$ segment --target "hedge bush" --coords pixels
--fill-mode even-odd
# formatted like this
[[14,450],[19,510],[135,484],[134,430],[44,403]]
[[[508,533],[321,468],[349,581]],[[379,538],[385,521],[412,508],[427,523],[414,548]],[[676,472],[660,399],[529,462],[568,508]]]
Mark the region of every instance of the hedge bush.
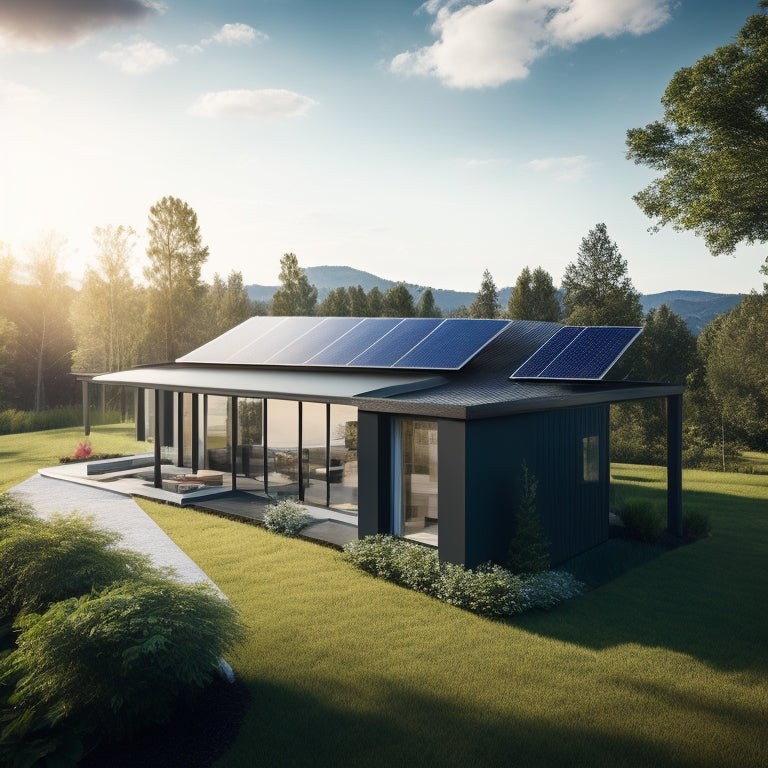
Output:
[[696,539],[707,537],[711,531],[711,525],[709,517],[705,512],[697,510],[684,510],[682,520],[683,534],[685,538]]
[[314,519],[307,513],[305,508],[293,500],[286,499],[266,507],[264,514],[264,525],[268,530],[290,536],[294,535]]
[[15,643],[4,644],[0,662],[0,764],[22,768],[43,764],[63,766],[75,765],[85,752],[103,739],[122,736],[149,722],[159,722],[172,715],[175,700],[204,686],[217,673],[221,656],[243,637],[243,629],[232,606],[205,583],[191,586],[174,581],[168,570],[152,568],[144,555],[117,547],[118,535],[96,529],[90,521],[69,516],[47,521],[32,516],[29,506],[6,494],[0,496],[0,602],[9,626],[8,614],[15,611]]
[[666,529],[666,515],[660,506],[647,500],[632,497],[625,500],[618,513],[627,531],[631,536],[640,540],[649,542],[656,541]]
[[500,618],[514,615],[536,608],[549,609],[563,600],[581,593],[584,586],[569,573],[550,571],[532,574],[515,574],[499,565],[489,564],[474,570],[456,564],[440,562],[436,550],[386,534],[378,534],[346,544],[343,551],[344,560],[375,576],[427,594],[449,604],[489,617]]
[[[60,406],[39,412],[8,409],[0,412],[0,435],[73,427],[82,425],[83,421],[82,405],[72,406]],[[90,413],[90,420],[93,425],[120,423],[121,415],[119,411],[96,412]]]
[[119,534],[98,529],[87,519],[72,514],[53,518],[49,521],[34,517],[17,518],[14,524],[0,527],[0,618],[12,617],[20,612],[33,612],[46,609],[49,604],[95,590],[99,590],[117,581],[157,574],[146,555],[117,547]]

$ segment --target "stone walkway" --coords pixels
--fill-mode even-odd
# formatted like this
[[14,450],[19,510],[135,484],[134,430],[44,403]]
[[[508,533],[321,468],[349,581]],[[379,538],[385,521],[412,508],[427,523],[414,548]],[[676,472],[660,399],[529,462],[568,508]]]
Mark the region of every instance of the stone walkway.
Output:
[[171,566],[181,581],[188,583],[206,581],[220,592],[212,581],[184,551],[180,549],[156,523],[128,496],[108,490],[42,476],[37,474],[8,491],[30,503],[41,516],[47,518],[56,513],[64,514],[75,512],[92,517],[98,527],[118,532],[121,536],[120,546],[148,554],[156,566]]

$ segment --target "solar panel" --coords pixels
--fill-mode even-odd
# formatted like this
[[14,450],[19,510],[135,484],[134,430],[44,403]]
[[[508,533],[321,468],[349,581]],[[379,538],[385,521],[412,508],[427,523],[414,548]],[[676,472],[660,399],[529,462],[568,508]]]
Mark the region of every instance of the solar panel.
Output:
[[177,362],[214,363],[225,362],[230,356],[240,352],[274,328],[289,319],[285,317],[267,316],[260,316],[251,318],[202,346],[179,358]]
[[270,357],[289,345],[301,336],[322,322],[323,318],[311,317],[285,317],[283,321],[256,338],[247,346],[227,358],[226,362],[231,363],[254,364],[265,364]]
[[504,329],[509,325],[508,321],[488,319],[484,320],[447,319],[433,330],[428,336],[394,363],[393,368],[440,369],[457,369],[462,367]]
[[327,347],[361,322],[361,318],[332,317],[324,319],[314,327],[270,357],[266,362],[270,364],[292,364],[297,365],[304,364],[319,350]]
[[601,379],[637,337],[643,329],[631,327],[590,327],[584,329],[568,347],[540,372],[539,378],[563,379]]
[[373,344],[402,321],[402,318],[365,318],[338,339],[324,348],[319,348],[318,352],[306,361],[305,365],[332,366],[345,366],[355,357]]
[[541,347],[532,355],[512,374],[512,378],[535,378],[583,331],[584,327],[566,326],[559,330]]
[[402,357],[420,342],[439,325],[444,321],[440,319],[426,318],[406,318],[376,342],[352,359],[348,365],[355,367],[391,367]]
[[484,320],[424,318],[269,317],[252,318],[177,360],[186,363],[310,367],[383,368],[438,370],[458,370],[473,358],[495,338],[514,323],[504,320]]

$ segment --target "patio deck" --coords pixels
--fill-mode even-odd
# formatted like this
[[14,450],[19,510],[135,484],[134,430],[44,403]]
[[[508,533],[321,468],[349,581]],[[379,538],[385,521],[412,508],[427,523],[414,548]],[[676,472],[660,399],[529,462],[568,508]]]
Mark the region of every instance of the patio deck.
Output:
[[[198,490],[182,494],[154,487],[153,483],[138,476],[152,473],[152,468],[137,469],[134,473],[103,479],[98,475],[87,475],[87,462],[80,462],[39,469],[38,473],[42,476],[79,484],[127,496],[144,498],[183,507],[190,507],[239,520],[259,523],[263,521],[265,508],[275,501],[265,495],[252,492],[233,491],[230,485],[204,487]],[[300,537],[340,548],[345,544],[358,538],[356,515],[328,508],[314,506],[303,503],[301,504],[315,520],[302,530]],[[170,465],[162,465],[163,478],[187,474],[190,470]]]

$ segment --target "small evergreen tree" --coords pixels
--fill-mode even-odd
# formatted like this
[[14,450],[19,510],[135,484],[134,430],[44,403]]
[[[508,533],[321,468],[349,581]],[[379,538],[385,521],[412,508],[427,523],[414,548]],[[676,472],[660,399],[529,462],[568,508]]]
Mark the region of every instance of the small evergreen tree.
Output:
[[421,295],[416,307],[416,316],[424,318],[434,318],[441,317],[442,314],[435,302],[432,290],[430,288],[426,288]]
[[373,286],[368,293],[367,298],[367,316],[374,317],[380,317],[384,316],[384,309],[383,294],[377,286]]
[[362,317],[369,316],[369,311],[368,300],[362,286],[358,284],[356,287],[349,286],[348,293],[350,304],[350,316],[355,317]]
[[518,278],[509,299],[507,309],[507,317],[511,319],[549,321],[555,322],[559,320],[561,315],[560,306],[551,276],[541,267],[536,268],[532,274],[527,265]]
[[509,545],[506,565],[512,572],[520,574],[541,572],[550,569],[550,543],[546,538],[537,508],[536,497],[538,482],[536,478],[529,473],[527,466],[524,461],[522,469],[522,479],[521,496],[516,515],[515,533]]
[[317,288],[311,284],[303,269],[300,268],[295,253],[286,253],[280,260],[281,269],[280,274],[281,287],[274,293],[271,314],[275,316],[309,316],[314,315],[317,301]]
[[386,317],[414,317],[416,313],[412,296],[404,282],[399,282],[386,291],[383,297],[383,310],[382,315]]
[[351,315],[350,308],[351,308],[350,295],[345,287],[338,287],[330,290],[328,294],[318,307],[318,315],[332,317],[345,317]]
[[483,318],[494,318],[498,315],[500,308],[498,300],[498,291],[489,270],[486,269],[483,274],[481,285],[476,297],[469,307],[469,314],[470,318],[478,319]]

